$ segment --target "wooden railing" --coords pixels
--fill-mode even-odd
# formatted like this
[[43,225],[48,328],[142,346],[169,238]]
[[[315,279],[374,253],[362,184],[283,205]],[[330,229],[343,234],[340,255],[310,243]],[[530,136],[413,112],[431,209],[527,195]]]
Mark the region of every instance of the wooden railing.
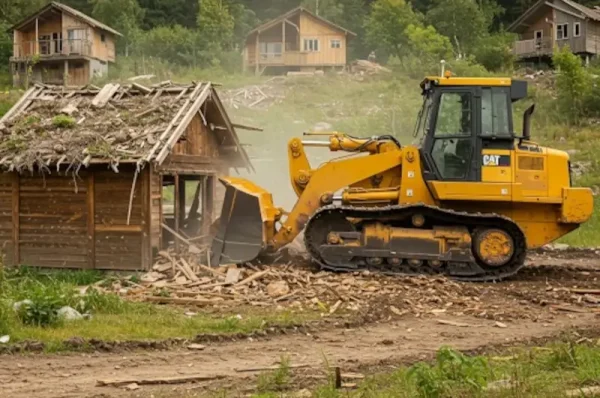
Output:
[[13,57],[18,59],[31,57],[38,54],[41,58],[48,57],[70,55],[80,55],[89,56],[92,52],[92,46],[90,41],[83,39],[64,39],[60,40],[39,40],[38,42],[32,41],[14,44]]
[[536,39],[516,41],[514,45],[513,51],[516,56],[521,57],[531,56],[552,54],[553,50],[552,39],[550,38],[545,38],[541,39]]

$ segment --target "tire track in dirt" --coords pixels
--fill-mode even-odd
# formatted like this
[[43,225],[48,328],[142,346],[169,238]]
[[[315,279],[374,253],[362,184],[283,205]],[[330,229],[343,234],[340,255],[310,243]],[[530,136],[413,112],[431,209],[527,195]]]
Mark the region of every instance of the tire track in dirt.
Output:
[[[462,316],[460,322],[467,323],[472,327],[455,327],[439,324],[435,316],[424,319],[410,318],[388,323],[377,323],[353,329],[331,329],[314,334],[278,336],[268,340],[248,340],[230,343],[211,344],[202,352],[179,349],[169,351],[92,354],[2,356],[0,360],[0,396],[17,398],[34,397],[110,397],[149,396],[150,392],[167,391],[174,396],[191,388],[197,389],[239,386],[253,386],[255,374],[235,372],[236,368],[273,366],[284,355],[288,356],[293,364],[310,364],[314,370],[324,369],[323,360],[338,365],[345,371],[428,358],[445,344],[461,350],[475,350],[501,344],[516,344],[530,339],[556,335],[572,327],[581,328],[597,324],[599,320],[595,314],[561,314],[544,323],[525,320],[510,323],[508,328],[498,328],[493,321]],[[97,387],[96,382],[100,379],[185,376],[186,375],[223,375],[225,379],[200,385],[184,385],[164,387],[143,386],[137,392],[130,392],[121,388]]]

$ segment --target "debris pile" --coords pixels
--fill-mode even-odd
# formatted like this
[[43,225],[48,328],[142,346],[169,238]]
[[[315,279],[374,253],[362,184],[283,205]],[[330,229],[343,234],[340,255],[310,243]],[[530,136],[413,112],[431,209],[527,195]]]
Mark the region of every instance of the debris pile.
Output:
[[414,316],[473,316],[500,321],[522,318],[537,319],[544,316],[539,309],[543,307],[552,311],[591,312],[600,311],[600,291],[546,285],[546,289],[532,290],[530,284],[510,283],[477,285],[456,282],[442,277],[430,276],[388,276],[366,271],[342,274],[336,274],[315,269],[303,260],[283,264],[210,267],[199,263],[197,256],[180,257],[161,251],[152,271],[143,275],[139,281],[133,282],[129,279],[114,281],[109,289],[135,301],[146,301],[161,304],[222,308],[244,305],[272,308],[285,307],[301,310],[316,310],[328,314],[345,311],[367,313],[379,318],[400,317],[410,314]]
[[223,93],[224,103],[236,109],[241,107],[257,109],[266,109],[273,105],[281,102],[285,97],[285,87],[282,83],[277,85],[287,78],[279,76],[271,79],[260,85],[254,85],[236,89],[228,90]]
[[366,60],[355,60],[350,66],[350,71],[355,74],[366,75],[374,75],[382,73],[391,73],[391,69],[385,67],[375,62],[370,61]]

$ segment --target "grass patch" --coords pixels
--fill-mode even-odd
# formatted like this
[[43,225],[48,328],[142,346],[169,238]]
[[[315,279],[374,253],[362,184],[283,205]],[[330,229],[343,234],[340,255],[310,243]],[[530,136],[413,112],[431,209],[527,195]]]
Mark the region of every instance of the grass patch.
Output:
[[[393,372],[367,377],[355,391],[336,390],[330,381],[326,384],[315,388],[311,395],[316,398],[390,398],[394,397],[421,398],[481,397],[504,398],[512,397],[527,398],[565,397],[565,391],[580,389],[589,386],[600,385],[600,344],[577,344],[573,342],[551,343],[544,347],[514,349],[504,357],[484,356],[468,356],[446,347],[439,350],[434,361],[418,363],[409,367],[403,367]],[[281,391],[302,388],[303,386],[291,386],[289,371],[283,366],[269,375],[259,377],[256,398],[292,396],[295,394],[282,395]]]
[[69,116],[65,115],[57,115],[53,117],[52,122],[55,127],[62,128],[72,128],[76,123],[75,119]]
[[560,239],[559,242],[567,244],[576,247],[596,247],[600,246],[600,197],[594,197],[594,211],[590,220],[583,224],[576,230],[568,234]]
[[[237,308],[228,313],[216,313],[200,312],[191,316],[185,315],[184,308],[179,308],[126,301],[113,294],[104,294],[93,288],[88,288],[85,294],[81,294],[77,286],[88,285],[106,278],[105,274],[95,271],[45,271],[28,267],[21,267],[0,272],[0,334],[9,334],[12,342],[35,340],[44,342],[48,351],[64,351],[63,341],[73,337],[107,340],[159,340],[173,338],[191,338],[203,333],[224,334],[249,333],[273,326],[283,327],[318,318],[318,314],[304,313],[300,314],[289,311],[264,311],[251,308]],[[70,306],[83,314],[89,314],[91,318],[67,322],[57,318],[57,310],[64,306]],[[30,299],[30,304],[24,304],[17,312],[13,308],[14,303]]]

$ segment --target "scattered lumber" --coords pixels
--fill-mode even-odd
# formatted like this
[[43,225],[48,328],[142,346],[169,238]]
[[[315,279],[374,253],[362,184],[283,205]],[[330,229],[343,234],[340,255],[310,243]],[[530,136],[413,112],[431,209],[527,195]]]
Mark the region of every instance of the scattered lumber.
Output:
[[171,384],[181,384],[215,380],[224,378],[226,376],[220,375],[185,375],[183,376],[166,377],[146,378],[114,379],[97,380],[97,386],[110,386],[117,387],[126,386],[134,383],[138,385],[148,385]]
[[444,325],[459,327],[472,327],[475,326],[470,324],[459,322],[454,322],[456,321],[438,319],[437,322],[438,323]]
[[205,299],[193,299],[173,297],[147,296],[144,301],[160,304],[175,304],[184,305],[203,306],[208,305],[215,304],[215,300]]
[[117,83],[113,84],[109,83],[103,87],[100,91],[92,101],[92,106],[99,107],[99,108],[104,107],[113,96],[120,88],[120,84]]
[[600,295],[600,289],[585,289],[577,288],[573,288],[568,290],[571,292],[577,294],[585,294],[596,295]]
[[[539,307],[516,306],[509,308],[497,308],[498,300],[485,301],[480,298],[489,293],[490,286],[458,283],[443,277],[431,276],[390,276],[366,271],[337,274],[318,270],[301,257],[287,257],[274,265],[251,264],[231,264],[211,267],[207,264],[209,247],[198,245],[199,253],[184,250],[177,253],[170,248],[157,253],[154,266],[133,283],[123,277],[107,285],[92,287],[120,295],[130,300],[169,305],[218,309],[250,306],[275,308],[286,307],[294,311],[317,310],[324,316],[335,317],[344,317],[357,311],[370,311],[372,303],[377,303],[376,310],[395,320],[410,316],[428,318],[447,328],[480,328],[484,326],[509,330],[515,320],[539,318]],[[595,313],[600,311],[593,294],[575,294],[567,288],[556,288],[549,286],[542,292],[530,293],[537,300],[544,300],[543,306],[553,311],[564,311],[580,313]],[[508,285],[498,285],[494,293],[512,292],[515,287]],[[477,318],[484,320],[480,323]]]
[[[239,373],[252,372],[260,372],[267,371],[276,370],[280,368],[280,364],[279,366],[275,365],[277,366],[260,367],[240,368],[234,368],[235,371]],[[291,369],[306,368],[311,366],[311,364],[294,364],[286,366]]]

